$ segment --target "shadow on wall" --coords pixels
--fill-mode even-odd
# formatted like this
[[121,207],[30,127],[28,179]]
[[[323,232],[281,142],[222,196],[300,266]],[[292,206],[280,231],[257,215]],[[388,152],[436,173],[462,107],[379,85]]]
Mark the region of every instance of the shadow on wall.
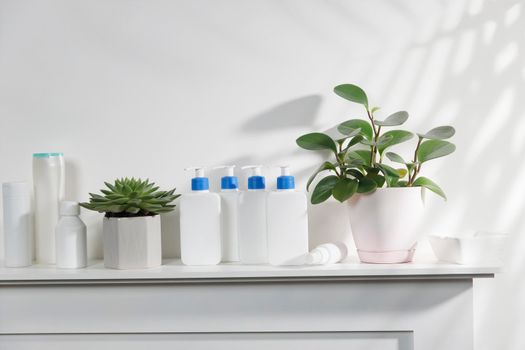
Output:
[[308,95],[283,103],[256,115],[242,126],[242,131],[250,132],[271,131],[276,129],[289,128],[295,128],[314,125],[320,106],[322,99],[320,95]]

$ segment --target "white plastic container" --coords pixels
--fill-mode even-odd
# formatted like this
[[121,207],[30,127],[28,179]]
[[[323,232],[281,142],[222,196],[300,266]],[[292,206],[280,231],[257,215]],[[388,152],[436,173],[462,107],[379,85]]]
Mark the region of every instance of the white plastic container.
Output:
[[227,175],[221,178],[221,191],[219,194],[221,198],[221,236],[222,258],[223,262],[239,262],[238,231],[238,221],[239,201],[238,178],[234,174],[234,165],[231,166],[224,166],[216,167],[216,169],[227,169]]
[[441,261],[459,264],[501,264],[503,256],[504,247],[507,236],[503,234],[477,232],[471,235],[461,235],[457,237],[432,235],[428,237],[435,255]]
[[4,240],[5,258],[5,266],[10,267],[20,267],[32,265],[33,251],[33,215],[31,199],[31,190],[29,184],[25,182],[10,182],[2,184],[3,210]]
[[209,192],[209,182],[208,178],[204,177],[204,172],[202,168],[197,167],[185,169],[187,170],[195,170],[196,174],[192,181],[192,192],[182,196],[180,202],[180,215],[181,257],[182,263],[186,265],[217,265],[221,260],[221,225],[220,221],[221,203],[219,195]]
[[261,166],[246,166],[241,169],[250,169],[253,173],[248,179],[248,190],[241,192],[239,199],[239,253],[240,261],[244,264],[268,264],[268,258],[267,229],[266,206],[267,194],[265,190],[265,179],[261,174]]
[[65,192],[65,167],[63,153],[35,153],[33,156],[33,178],[35,201],[35,234],[36,256],[37,262],[47,264],[54,264],[56,259],[55,248],[55,228],[59,218],[59,203],[64,200]]
[[308,253],[308,229],[307,198],[305,194],[301,192],[295,191],[294,177],[290,175],[288,165],[281,167],[281,175],[277,179],[277,190],[268,193],[267,202],[268,257],[269,263],[273,265],[301,265],[305,264],[305,259]]
[[56,264],[58,268],[68,268],[72,269],[83,268],[87,266],[87,237],[86,226],[79,217],[80,213],[80,208],[78,202],[65,201],[60,202],[60,217],[55,231],[56,235]]
[[344,243],[340,242],[335,242],[333,243],[328,243],[322,244],[316,247],[308,254],[307,259],[307,264],[315,265],[334,264],[340,262],[346,258],[348,253],[348,248]]

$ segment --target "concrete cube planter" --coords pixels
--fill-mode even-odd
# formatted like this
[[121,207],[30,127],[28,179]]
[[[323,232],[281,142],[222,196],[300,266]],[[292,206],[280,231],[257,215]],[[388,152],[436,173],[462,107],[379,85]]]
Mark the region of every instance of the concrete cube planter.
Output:
[[150,216],[121,218],[111,217],[112,218],[103,217],[103,226],[104,264],[106,268],[121,269],[140,269],[157,267],[161,265],[161,230],[160,215]]

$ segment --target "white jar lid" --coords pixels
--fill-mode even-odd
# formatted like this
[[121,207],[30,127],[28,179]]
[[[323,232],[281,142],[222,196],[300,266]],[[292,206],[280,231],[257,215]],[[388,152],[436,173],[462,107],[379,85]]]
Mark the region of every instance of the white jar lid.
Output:
[[8,182],[2,184],[2,192],[4,197],[23,196],[30,196],[31,194],[31,188],[28,182]]
[[79,202],[69,201],[64,201],[60,202],[60,215],[71,216],[76,216],[80,214],[80,207],[78,203]]

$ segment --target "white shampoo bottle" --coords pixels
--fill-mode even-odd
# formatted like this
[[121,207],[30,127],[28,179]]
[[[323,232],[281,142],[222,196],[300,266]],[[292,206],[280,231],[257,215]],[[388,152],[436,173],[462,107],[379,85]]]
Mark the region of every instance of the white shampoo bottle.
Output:
[[234,165],[228,166],[219,166],[214,169],[227,169],[227,174],[221,178],[221,191],[219,194],[221,198],[221,236],[222,258],[223,262],[239,262],[238,231],[238,221],[239,201],[238,178],[234,174]]
[[59,203],[64,200],[65,192],[65,167],[64,158],[62,153],[35,153],[33,156],[33,179],[35,203],[35,236],[36,258],[37,262],[47,264],[54,264],[56,259],[55,248],[55,230],[59,217]]
[[277,179],[277,190],[269,193],[267,200],[268,253],[269,263],[273,265],[301,265],[305,264],[305,260],[308,253],[308,229],[307,198],[305,194],[295,190],[295,184],[294,177],[290,175],[289,166],[281,166],[281,175]]
[[187,170],[195,170],[195,176],[191,182],[192,192],[182,195],[180,202],[180,228],[181,260],[184,265],[215,265],[219,263],[221,259],[221,243],[220,222],[221,204],[219,195],[209,192],[209,179],[205,177],[203,168],[197,167],[184,169]]
[[78,202],[65,201],[60,202],[60,216],[56,229],[56,264],[58,268],[66,268],[75,269],[87,267],[87,237],[86,226],[79,217],[80,213],[80,208]]
[[256,165],[252,166],[246,166],[241,169],[247,169],[252,171],[251,175],[248,179],[248,190],[241,192],[239,199],[239,249],[240,261],[244,264],[268,264],[268,258],[267,233],[266,206],[267,193],[265,190],[265,179],[261,174],[261,165]]

